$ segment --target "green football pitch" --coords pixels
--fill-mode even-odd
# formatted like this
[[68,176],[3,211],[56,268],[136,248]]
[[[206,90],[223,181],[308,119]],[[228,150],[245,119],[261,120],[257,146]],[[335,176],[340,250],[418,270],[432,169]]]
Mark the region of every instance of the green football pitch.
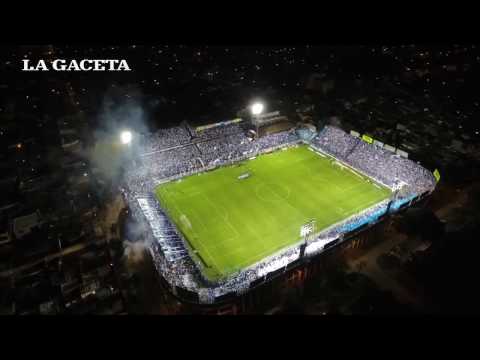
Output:
[[[156,196],[177,227],[188,241],[195,254],[204,264],[202,271],[210,280],[217,280],[231,274],[302,240],[300,233],[301,226],[312,219],[316,219],[316,232],[321,230],[381,201],[390,196],[390,190],[335,164],[333,159],[319,155],[304,144],[267,154],[233,165],[194,175],[160,185],[155,190]],[[237,178],[247,172],[249,177],[242,179]]]

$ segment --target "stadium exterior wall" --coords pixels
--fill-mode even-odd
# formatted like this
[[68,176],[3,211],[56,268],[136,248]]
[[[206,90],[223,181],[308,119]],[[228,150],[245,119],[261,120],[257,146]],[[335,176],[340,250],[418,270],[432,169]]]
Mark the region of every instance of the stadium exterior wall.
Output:
[[[386,219],[393,212],[399,211],[423,199],[432,193],[433,189],[420,195],[413,194],[406,198],[392,201],[389,208],[387,203],[383,204],[380,208],[367,217],[351,222],[351,218],[345,219],[316,234],[318,236],[332,228],[338,227],[341,231],[341,235],[325,244],[310,254],[305,254],[304,258],[297,258],[283,266],[265,274],[264,276],[250,282],[246,290],[226,292],[212,299],[203,297],[199,295],[200,288],[196,291],[182,287],[163,277],[163,269],[155,262],[158,273],[165,281],[174,296],[182,302],[208,307],[224,305],[229,302],[235,301],[244,296],[245,292],[259,288],[291,271],[307,266],[310,261],[348,241],[376,224]],[[302,143],[306,144],[325,155],[343,164],[352,171],[357,172],[369,179],[373,179],[388,188],[391,188],[380,181],[345,163],[322,149],[319,149],[311,143],[300,140],[291,142],[264,149],[253,155],[250,153],[235,159],[230,160],[221,165],[214,164],[195,171],[176,175],[156,183],[156,185],[175,180],[190,175],[213,170],[219,167],[228,166],[246,160],[253,156],[274,151],[278,149]],[[191,258],[195,261],[192,250],[189,244],[175,226],[173,227],[185,245]],[[287,249],[283,249],[270,257],[272,259],[280,254],[284,254],[291,250],[299,248],[304,242],[300,242]],[[382,203],[379,203],[364,211],[366,211]],[[262,263],[269,260],[263,258]]]
[[[392,212],[387,214],[385,209],[381,209],[368,218],[367,221],[358,222],[353,226],[346,228],[342,236],[328,243],[322,250],[310,256],[306,256],[298,259],[277,270],[267,274],[263,277],[251,282],[248,291],[256,289],[294,270],[308,266],[311,261],[322,256],[327,252],[337,249],[339,245],[344,244],[352,239],[383,221],[387,219]],[[239,301],[244,294],[237,295],[235,292],[230,292],[215,298],[213,303],[202,303],[199,298],[198,293],[171,284],[165,280],[177,299],[185,303],[202,306],[209,308],[217,306],[221,306],[233,301]],[[407,199],[403,199],[392,204],[391,209],[399,210],[407,204],[412,204],[424,199],[425,195],[421,196],[417,196],[411,197]]]

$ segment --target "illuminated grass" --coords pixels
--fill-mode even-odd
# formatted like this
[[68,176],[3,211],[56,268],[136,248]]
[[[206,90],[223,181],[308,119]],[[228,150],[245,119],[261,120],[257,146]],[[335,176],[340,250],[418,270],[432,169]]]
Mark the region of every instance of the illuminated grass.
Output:
[[[213,280],[223,277],[255,263],[285,247],[292,245],[300,241],[300,226],[315,218],[317,231],[325,228],[381,201],[390,195],[390,189],[379,187],[345,169],[333,164],[330,158],[320,156],[303,145],[259,156],[255,159],[161,185],[155,189],[156,196],[167,211],[173,221],[205,264],[204,274]],[[251,174],[247,179],[239,180],[238,176],[247,172]]]

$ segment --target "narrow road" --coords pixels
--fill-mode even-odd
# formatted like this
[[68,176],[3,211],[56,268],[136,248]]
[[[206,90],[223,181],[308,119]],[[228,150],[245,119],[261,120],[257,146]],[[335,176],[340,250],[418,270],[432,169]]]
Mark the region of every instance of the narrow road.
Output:
[[22,265],[11,269],[0,272],[0,277],[10,277],[25,270],[40,264],[49,262],[57,259],[80,251],[86,248],[86,247],[92,243],[86,242],[88,243],[83,243],[75,244],[60,251],[43,257],[39,259]]

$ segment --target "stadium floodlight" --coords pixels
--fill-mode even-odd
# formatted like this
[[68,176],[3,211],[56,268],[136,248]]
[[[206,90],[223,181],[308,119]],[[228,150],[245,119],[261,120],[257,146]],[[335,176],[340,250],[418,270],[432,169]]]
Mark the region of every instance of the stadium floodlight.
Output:
[[120,139],[122,144],[129,144],[132,140],[132,133],[129,131],[122,131],[120,135]]
[[264,108],[264,104],[260,102],[255,102],[251,107],[251,111],[254,116],[258,116],[259,115],[263,112]]

